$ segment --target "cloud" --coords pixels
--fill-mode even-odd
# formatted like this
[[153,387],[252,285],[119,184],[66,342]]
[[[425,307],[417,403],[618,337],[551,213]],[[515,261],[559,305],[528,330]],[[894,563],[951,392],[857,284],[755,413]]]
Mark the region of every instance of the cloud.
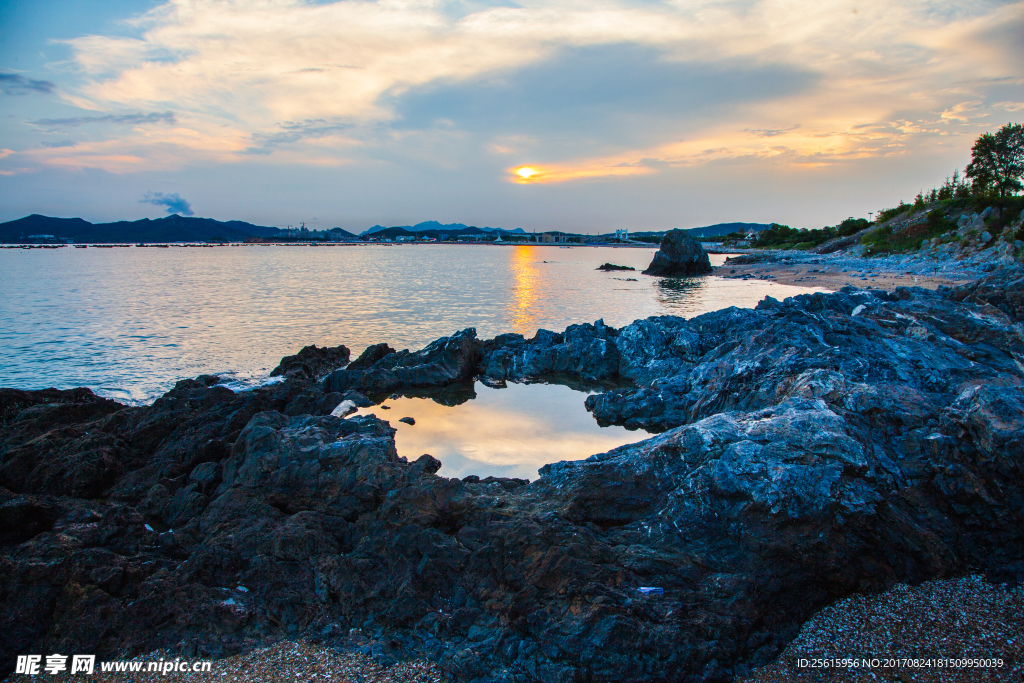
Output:
[[687,126],[698,125],[736,107],[795,95],[813,88],[819,76],[805,69],[788,66],[753,64],[737,60],[681,61],[662,51],[646,46],[617,44],[561,48],[543,61],[500,76],[486,75],[466,81],[451,81],[417,87],[383,99],[396,114],[393,129],[424,129],[439,121],[451,121],[457,129],[491,135],[521,135],[541,130],[546,136],[548,153],[577,154],[585,149],[594,152],[655,142]]
[[[728,0],[656,3],[609,0],[585,4],[556,0],[450,3],[433,0],[394,0],[311,3],[298,0],[170,0],[135,20],[139,38],[94,35],[68,41],[81,81],[62,90],[66,100],[104,114],[36,121],[35,125],[72,126],[88,123],[173,124],[154,129],[106,132],[106,139],[34,157],[41,163],[123,170],[246,162],[324,164],[415,161],[451,169],[474,167],[479,158],[500,155],[491,168],[498,179],[511,164],[544,167],[547,179],[620,175],[623,167],[658,173],[673,166],[744,160],[753,164],[826,164],[889,155],[935,144],[936,136],[974,137],[998,102],[1021,102],[1020,32],[1024,3],[888,0],[863,0],[854,14],[845,2],[787,3],[776,0]],[[123,120],[125,110],[160,111],[174,107],[165,120]]]
[[959,102],[941,113],[940,117],[945,120],[952,121],[965,122],[970,121],[972,117],[976,116],[979,108],[983,103],[980,101]]
[[241,153],[245,154],[268,155],[279,147],[304,140],[319,139],[335,135],[350,126],[343,123],[329,123],[321,119],[294,122],[286,122],[279,124],[279,131],[271,133],[254,133],[251,138],[252,144]]
[[122,125],[136,125],[160,123],[176,124],[176,117],[171,111],[162,113],[92,116],[86,116],[58,119],[42,119],[30,122],[34,125],[49,127],[76,127],[84,124],[103,123],[110,123]]
[[746,129],[747,132],[759,137],[774,137],[785,134],[800,128],[800,124],[795,124],[795,125],[787,128],[771,129]]
[[55,84],[49,81],[28,79],[18,74],[10,73],[0,73],[0,92],[6,95],[24,95],[36,93],[45,94],[49,94],[56,88]]
[[155,193],[151,192],[146,194],[144,198],[140,203],[147,203],[159,206],[165,206],[168,214],[179,214],[185,216],[190,216],[194,215],[190,203],[183,198],[178,193],[166,194],[158,192]]
[[75,147],[76,143],[70,140],[60,141],[52,142],[44,141],[40,143],[42,147],[51,149],[60,148],[68,148]]

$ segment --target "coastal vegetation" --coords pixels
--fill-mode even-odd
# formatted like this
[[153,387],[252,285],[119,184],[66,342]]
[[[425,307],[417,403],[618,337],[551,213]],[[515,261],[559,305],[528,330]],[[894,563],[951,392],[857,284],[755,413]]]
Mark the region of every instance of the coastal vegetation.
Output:
[[[852,235],[868,227],[870,223],[866,219],[849,217],[835,226],[830,226],[820,229],[798,229],[785,225],[774,223],[766,230],[762,231],[749,245],[756,248],[789,249],[810,249],[818,246],[836,237],[843,237]],[[744,235],[732,235],[728,236],[734,240],[743,239]]]
[[[900,201],[897,206],[878,211],[874,223],[862,218],[848,218],[837,225],[816,229],[798,229],[775,223],[748,244],[754,248],[785,250],[812,250],[836,238],[853,236],[865,230],[860,240],[865,256],[918,251],[928,240],[937,240],[937,244],[966,243],[980,237],[986,232],[990,235],[998,234],[1019,217],[1024,207],[1024,196],[1015,194],[1024,188],[1024,124],[1007,124],[994,133],[981,134],[972,148],[972,159],[962,176],[958,168],[938,187],[919,192],[911,203]],[[964,234],[958,233],[958,222],[962,216],[983,215],[984,228],[971,228]],[[735,233],[727,236],[727,242],[737,244],[746,239],[746,235]],[[1019,227],[1012,236],[1012,240],[1024,240],[1024,227]]]
[[[986,213],[983,233],[998,234],[1024,210],[1024,197],[1014,194],[1024,188],[1024,127],[1020,124],[1007,124],[994,133],[985,133],[978,137],[972,148],[972,158],[962,178],[957,169],[940,187],[918,193],[912,205],[902,201],[895,207],[878,212],[877,221],[880,227],[862,239],[867,255],[914,251],[919,250],[926,240],[938,239],[942,244],[977,237],[982,231],[975,229],[976,234],[956,235],[958,216]],[[1012,237],[1017,240],[1024,238],[1024,228],[1019,228]]]

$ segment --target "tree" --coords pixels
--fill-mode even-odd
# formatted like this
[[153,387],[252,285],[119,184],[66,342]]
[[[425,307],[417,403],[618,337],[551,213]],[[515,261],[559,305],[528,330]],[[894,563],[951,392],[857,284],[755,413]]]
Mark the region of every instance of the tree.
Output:
[[995,188],[1000,198],[1024,188],[1020,180],[1024,175],[1024,124],[1007,124],[998,130],[995,134],[985,133],[978,138],[972,148],[972,160],[966,169],[966,176],[971,178],[976,192],[983,195]]

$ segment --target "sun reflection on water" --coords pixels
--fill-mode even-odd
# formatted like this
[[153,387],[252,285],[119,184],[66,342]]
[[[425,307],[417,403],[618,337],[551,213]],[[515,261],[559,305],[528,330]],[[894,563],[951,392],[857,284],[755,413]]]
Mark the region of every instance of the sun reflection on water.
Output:
[[[396,430],[396,444],[399,454],[413,461],[425,452],[435,456],[444,464],[438,474],[447,477],[482,476],[505,476],[537,479],[537,469],[546,464],[566,460],[578,460],[651,436],[642,430],[631,431],[619,426],[600,427],[583,405],[588,394],[559,385],[533,384],[510,384],[505,388],[497,389],[476,383],[474,399],[452,406],[440,404],[428,398],[402,397],[386,400],[387,410],[377,406],[361,409],[356,414],[373,414],[388,421]],[[399,418],[414,417],[415,425],[400,423]]]
[[525,246],[515,246],[510,264],[510,269],[513,276],[512,296],[508,304],[508,309],[512,322],[513,331],[528,336],[532,336],[538,326],[535,308],[538,296],[539,272],[534,263],[536,259],[535,247]]

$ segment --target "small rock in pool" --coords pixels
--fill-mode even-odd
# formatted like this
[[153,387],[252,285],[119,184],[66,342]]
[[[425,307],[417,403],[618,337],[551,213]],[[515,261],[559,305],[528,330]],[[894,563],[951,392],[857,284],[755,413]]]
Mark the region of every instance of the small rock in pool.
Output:
[[635,268],[626,266],[618,265],[606,262],[597,268],[597,270],[606,271],[634,271]]
[[380,404],[380,408],[384,410],[389,410],[390,408],[390,406],[382,404],[381,406]]
[[415,419],[407,416],[399,419],[399,422],[405,423],[410,425],[414,425],[415,423]]

